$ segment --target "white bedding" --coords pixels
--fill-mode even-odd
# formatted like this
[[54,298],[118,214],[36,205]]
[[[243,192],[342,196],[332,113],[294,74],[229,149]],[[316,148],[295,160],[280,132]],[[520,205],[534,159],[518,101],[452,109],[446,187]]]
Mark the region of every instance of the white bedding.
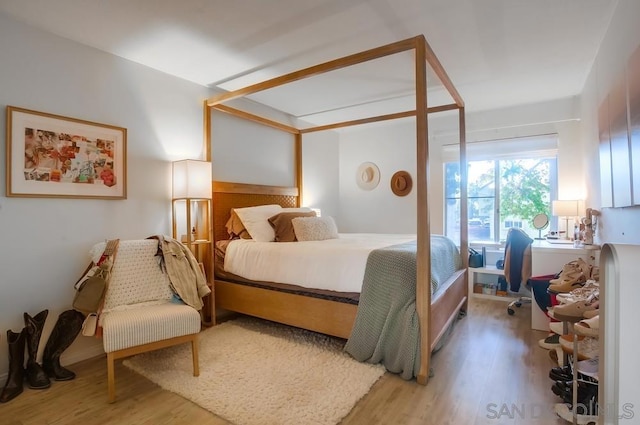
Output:
[[250,280],[293,284],[309,288],[322,289],[344,292],[361,292],[361,288],[368,256],[372,250],[415,240],[416,234],[354,234],[340,234],[339,238],[320,241],[292,242],[257,242],[253,240],[240,239],[231,241],[226,250],[224,265],[226,271]]

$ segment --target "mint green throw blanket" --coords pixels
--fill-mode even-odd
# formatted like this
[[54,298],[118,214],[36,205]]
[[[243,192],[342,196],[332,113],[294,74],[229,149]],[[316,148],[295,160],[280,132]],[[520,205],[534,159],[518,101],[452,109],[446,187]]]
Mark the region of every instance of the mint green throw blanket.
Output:
[[[350,337],[345,346],[345,350],[357,360],[372,363],[383,363],[388,371],[399,374],[404,379],[410,380],[418,374],[420,359],[420,337],[418,316],[416,310],[416,241],[373,250],[369,255],[365,271],[356,320]],[[439,284],[444,282],[457,270],[461,268],[461,260],[458,248],[451,240],[443,236],[431,235],[431,282],[432,294],[436,292]]]

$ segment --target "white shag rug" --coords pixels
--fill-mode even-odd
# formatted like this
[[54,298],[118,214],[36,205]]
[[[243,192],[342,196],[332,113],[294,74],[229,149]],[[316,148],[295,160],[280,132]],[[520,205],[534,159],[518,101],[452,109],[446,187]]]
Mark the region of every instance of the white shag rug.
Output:
[[190,343],[139,355],[124,361],[124,365],[141,374],[165,389],[174,392],[237,425],[323,424],[334,425],[348,414],[356,403],[384,373],[384,366],[360,363],[343,351],[344,340],[252,318],[243,317],[219,325],[201,332],[199,340],[200,377],[193,377]]

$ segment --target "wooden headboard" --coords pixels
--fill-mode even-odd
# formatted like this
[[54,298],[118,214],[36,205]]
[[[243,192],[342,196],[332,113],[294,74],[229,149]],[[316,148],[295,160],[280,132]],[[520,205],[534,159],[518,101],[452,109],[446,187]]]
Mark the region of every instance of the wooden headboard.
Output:
[[231,208],[238,208],[261,205],[278,204],[284,207],[299,207],[299,190],[295,187],[271,186],[239,183],[221,182],[214,181],[212,186],[213,188],[212,200],[214,241],[225,240],[229,238],[226,228],[226,224],[230,216],[230,212]]

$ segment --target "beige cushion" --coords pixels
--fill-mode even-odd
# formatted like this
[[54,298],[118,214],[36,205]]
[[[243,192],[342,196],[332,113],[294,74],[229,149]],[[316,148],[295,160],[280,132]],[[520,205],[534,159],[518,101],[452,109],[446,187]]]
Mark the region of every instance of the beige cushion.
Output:
[[297,241],[292,223],[292,219],[299,217],[315,217],[316,213],[312,211],[306,212],[283,212],[269,218],[268,220],[275,232],[275,242],[292,242]]
[[201,327],[200,313],[191,307],[181,303],[166,302],[161,304],[151,305],[133,306],[120,310],[115,310],[102,314],[100,319],[103,330],[103,347],[107,353],[135,346],[180,336],[198,333]]
[[337,227],[332,217],[328,216],[324,217],[298,217],[292,219],[292,223],[296,237],[298,241],[317,241],[329,239],[338,239],[338,234]]

